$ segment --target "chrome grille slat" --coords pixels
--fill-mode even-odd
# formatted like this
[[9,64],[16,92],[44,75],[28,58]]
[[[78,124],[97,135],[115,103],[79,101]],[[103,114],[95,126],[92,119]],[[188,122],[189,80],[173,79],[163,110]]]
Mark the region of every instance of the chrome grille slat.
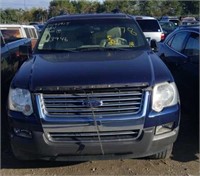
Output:
[[[105,111],[107,112],[112,111],[117,111],[115,110],[119,111],[123,111],[128,110],[139,109],[136,107],[131,107],[129,108],[121,108],[109,109],[97,108],[99,109],[93,108],[94,113],[95,112],[100,112]],[[86,109],[76,108],[76,110],[67,110],[68,113],[76,113],[78,111],[79,113],[84,112],[89,112],[93,111],[89,108],[88,110],[88,108]],[[59,108],[59,109],[54,108],[54,109],[52,108],[48,110],[48,109],[47,107],[47,111],[51,113],[51,112],[55,112],[55,111],[60,113],[62,112],[66,112],[66,108],[64,109]]]
[[[117,115],[127,115],[136,114],[140,112],[142,108],[144,91],[143,92],[144,87],[133,87],[121,87],[99,88],[94,88],[82,90],[68,90],[56,93],[46,93],[40,94],[40,99],[44,114],[48,115],[49,117],[53,116],[64,117],[64,116],[69,117],[92,116],[94,111],[96,116]],[[96,107],[90,107],[90,104],[84,104],[84,101],[89,102],[94,100],[101,103]]]
[[[58,107],[63,108],[63,107],[72,108],[79,108],[79,106],[82,107],[82,105],[76,105],[67,103],[69,104],[67,105],[61,103],[59,104],[49,104],[45,103],[46,108],[52,108],[56,107],[54,108]],[[112,105],[104,103],[101,107],[105,107],[120,106],[127,106],[136,105],[140,105],[140,103],[138,102],[132,103],[126,102],[128,103],[112,103]]]

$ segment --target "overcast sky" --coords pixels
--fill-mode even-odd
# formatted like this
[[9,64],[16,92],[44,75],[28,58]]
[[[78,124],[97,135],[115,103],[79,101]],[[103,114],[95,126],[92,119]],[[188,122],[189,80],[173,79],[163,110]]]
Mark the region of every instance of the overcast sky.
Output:
[[47,9],[49,5],[49,2],[52,0],[0,0],[1,9],[2,8],[16,8],[16,9],[20,8],[24,9],[27,8],[38,7],[45,8]]
[[[23,9],[37,7],[37,8],[39,7],[47,9],[49,5],[49,2],[52,0],[0,0],[0,7],[4,9],[7,8],[17,8],[15,9],[21,8]],[[96,0],[101,2],[104,0]]]

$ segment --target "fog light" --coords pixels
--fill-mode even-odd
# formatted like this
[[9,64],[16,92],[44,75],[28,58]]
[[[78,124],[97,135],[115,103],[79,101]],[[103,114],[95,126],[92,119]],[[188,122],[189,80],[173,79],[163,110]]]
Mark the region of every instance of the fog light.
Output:
[[26,138],[32,138],[32,132],[28,130],[16,128],[13,128],[14,133],[18,136]]
[[165,133],[172,131],[174,123],[172,122],[170,123],[164,124],[156,127],[155,131],[155,135],[157,135]]

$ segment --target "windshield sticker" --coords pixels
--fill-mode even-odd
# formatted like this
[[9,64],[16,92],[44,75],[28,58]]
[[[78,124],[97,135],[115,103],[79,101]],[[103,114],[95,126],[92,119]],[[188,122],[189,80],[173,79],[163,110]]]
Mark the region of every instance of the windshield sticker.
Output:
[[133,28],[128,27],[127,29],[130,33],[131,34],[135,36],[137,36],[137,34],[134,30]]
[[49,41],[50,42],[57,41],[61,41],[68,42],[69,41],[67,37],[51,37]]
[[57,28],[58,27],[67,26],[71,23],[69,22],[62,22],[58,23],[50,24],[48,27],[50,32],[55,32]]

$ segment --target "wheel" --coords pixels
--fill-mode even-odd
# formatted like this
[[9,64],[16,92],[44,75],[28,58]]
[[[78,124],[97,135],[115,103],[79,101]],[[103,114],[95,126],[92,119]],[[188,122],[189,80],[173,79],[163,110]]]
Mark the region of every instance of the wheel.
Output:
[[151,159],[166,159],[170,157],[172,152],[173,144],[172,144],[168,146],[167,149],[164,150],[155,154],[150,156]]

